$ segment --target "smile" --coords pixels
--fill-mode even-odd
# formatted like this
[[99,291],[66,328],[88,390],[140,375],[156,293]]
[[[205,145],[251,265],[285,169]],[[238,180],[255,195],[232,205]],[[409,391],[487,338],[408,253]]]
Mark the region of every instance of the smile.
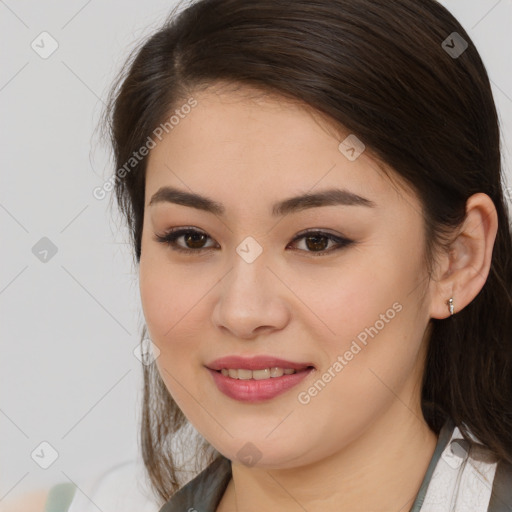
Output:
[[301,370],[286,369],[275,367],[257,370],[237,369],[228,369],[214,370],[207,368],[218,390],[228,397],[238,401],[253,403],[272,399],[282,394],[296,386],[306,378],[312,372],[316,370],[311,366]]

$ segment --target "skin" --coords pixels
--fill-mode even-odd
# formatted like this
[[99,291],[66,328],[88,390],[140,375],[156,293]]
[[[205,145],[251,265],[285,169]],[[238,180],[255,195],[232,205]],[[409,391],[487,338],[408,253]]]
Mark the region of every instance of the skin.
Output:
[[44,490],[38,490],[24,495],[17,498],[9,499],[4,502],[0,502],[0,512],[43,512],[48,495],[48,491]]
[[[498,219],[492,201],[482,193],[470,197],[466,222],[455,235],[451,250],[438,254],[434,276],[428,278],[424,256],[425,244],[421,203],[412,191],[385,176],[367,149],[352,162],[337,147],[350,132],[335,131],[332,124],[307,107],[272,95],[263,96],[245,86],[235,91],[218,85],[192,94],[199,104],[152,149],[147,168],[140,279],[141,300],[149,334],[160,353],[156,363],[167,388],[189,421],[219,452],[232,460],[232,477],[217,511],[297,510],[404,511],[411,509],[438,440],[425,422],[420,407],[421,380],[430,318],[448,318],[447,298],[454,297],[456,313],[478,294],[488,275]],[[244,355],[269,354],[289,360],[314,363],[316,370],[297,386],[266,402],[246,403],[228,398],[217,389],[205,365],[218,357],[235,354]],[[277,219],[270,215],[272,204],[285,198],[332,187],[345,188],[376,203],[374,208],[357,205],[332,205],[303,210]],[[403,306],[396,314],[308,404],[300,404],[296,396],[311,387],[351,345],[356,336],[377,321],[395,302]],[[149,204],[152,195],[162,186],[171,186],[210,197],[226,207],[223,217],[174,203]],[[192,227],[207,234],[203,255],[182,254],[153,239],[172,227]],[[351,239],[355,243],[329,253],[335,242],[325,242],[324,255],[304,238],[291,244],[297,233],[314,228]],[[250,235],[264,250],[250,265],[235,250]],[[262,456],[252,467],[242,464],[236,453],[250,441]],[[183,236],[175,243],[187,248],[202,247]]]

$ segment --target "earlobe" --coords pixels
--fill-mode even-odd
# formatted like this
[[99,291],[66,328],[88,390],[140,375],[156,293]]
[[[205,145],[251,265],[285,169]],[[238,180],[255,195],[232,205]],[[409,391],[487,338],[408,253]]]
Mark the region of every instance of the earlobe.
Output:
[[476,297],[483,287],[487,279],[491,266],[492,254],[498,226],[498,216],[494,204],[488,195],[481,193],[476,193],[466,201],[466,217],[444,260],[445,270],[441,278],[432,282],[434,289],[432,294],[430,318],[444,319],[462,310]]

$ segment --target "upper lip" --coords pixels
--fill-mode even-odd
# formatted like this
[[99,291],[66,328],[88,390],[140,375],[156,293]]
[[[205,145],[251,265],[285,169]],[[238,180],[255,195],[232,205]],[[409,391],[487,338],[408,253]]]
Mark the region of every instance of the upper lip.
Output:
[[212,370],[231,369],[238,369],[259,370],[267,368],[278,367],[286,369],[290,369],[301,370],[313,366],[312,363],[306,362],[294,362],[275,357],[268,355],[263,355],[259,356],[250,357],[236,356],[227,356],[215,360],[205,365]]

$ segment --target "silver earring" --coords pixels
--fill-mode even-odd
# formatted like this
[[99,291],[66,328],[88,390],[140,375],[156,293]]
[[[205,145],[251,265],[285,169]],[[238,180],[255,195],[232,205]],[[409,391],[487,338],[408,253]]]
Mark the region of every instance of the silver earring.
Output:
[[449,308],[450,315],[453,315],[454,313],[454,309],[453,298],[450,298],[447,302],[447,304]]

